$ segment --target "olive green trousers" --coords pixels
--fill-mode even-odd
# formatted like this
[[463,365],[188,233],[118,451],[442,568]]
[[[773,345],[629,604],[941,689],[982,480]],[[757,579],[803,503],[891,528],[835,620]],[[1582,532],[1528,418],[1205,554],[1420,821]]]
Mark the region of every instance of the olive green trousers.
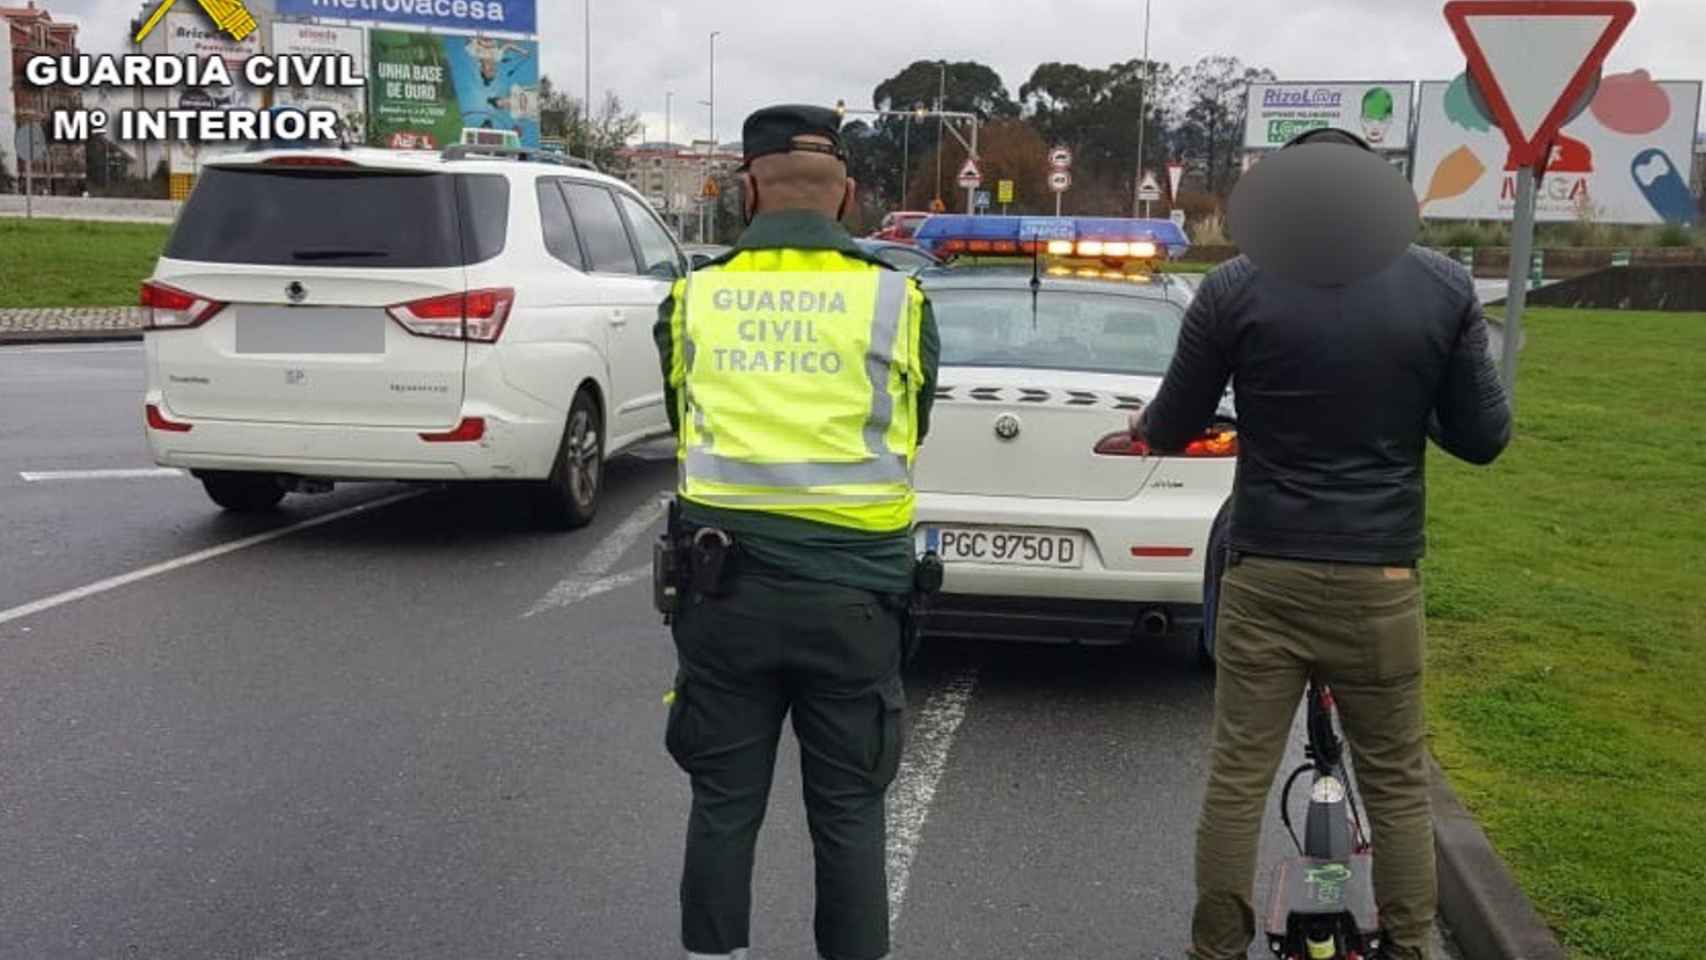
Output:
[[1210,776],[1197,832],[1196,871],[1198,897],[1192,924],[1192,956],[1198,960],[1242,960],[1255,935],[1256,914],[1251,902],[1261,824],[1268,815],[1269,793],[1311,673],[1331,686],[1351,750],[1353,774],[1367,810],[1374,846],[1374,885],[1389,956],[1415,960],[1427,959],[1437,899],[1423,700],[1425,638],[1422,588],[1417,570],[1233,555],[1221,586],[1216,625],[1217,686]]
[[805,808],[815,859],[816,902],[814,924],[819,955],[826,960],[878,960],[890,953],[884,796],[898,769],[903,746],[902,599],[809,580],[738,576],[725,597],[688,596],[673,626],[679,667],[666,734],[667,749],[691,779],[692,797],[681,891],[683,945],[692,956],[734,957],[750,946],[751,885],[755,845],[766,811],[784,720],[790,717],[799,742]]

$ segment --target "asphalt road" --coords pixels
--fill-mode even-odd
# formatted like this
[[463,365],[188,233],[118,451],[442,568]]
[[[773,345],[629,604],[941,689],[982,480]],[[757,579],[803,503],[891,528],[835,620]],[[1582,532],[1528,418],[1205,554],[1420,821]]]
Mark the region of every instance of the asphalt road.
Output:
[[[356,485],[322,498],[291,497],[277,517],[243,521],[220,516],[191,479],[148,471],[138,414],[141,349],[127,346],[0,349],[0,757],[0,958],[677,957],[675,892],[688,791],[660,745],[674,652],[649,606],[646,560],[673,468],[656,448],[611,463],[607,502],[593,527],[567,536],[537,533],[505,490]],[[934,644],[910,673],[911,740],[890,805],[890,871],[897,918],[897,957],[1179,958],[1186,947],[1194,821],[1203,783],[1213,690],[1182,641],[1122,652]],[[811,869],[799,797],[796,751],[785,746],[755,885],[755,960],[811,957]],[[1270,814],[1263,863],[1284,851]]]

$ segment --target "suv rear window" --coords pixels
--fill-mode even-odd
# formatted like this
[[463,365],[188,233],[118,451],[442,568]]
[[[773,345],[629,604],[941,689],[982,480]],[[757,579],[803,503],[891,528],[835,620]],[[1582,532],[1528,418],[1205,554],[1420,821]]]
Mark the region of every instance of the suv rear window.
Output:
[[206,167],[179,218],[165,252],[166,258],[215,263],[396,268],[444,268],[481,262],[502,253],[508,222],[508,182],[498,175]]

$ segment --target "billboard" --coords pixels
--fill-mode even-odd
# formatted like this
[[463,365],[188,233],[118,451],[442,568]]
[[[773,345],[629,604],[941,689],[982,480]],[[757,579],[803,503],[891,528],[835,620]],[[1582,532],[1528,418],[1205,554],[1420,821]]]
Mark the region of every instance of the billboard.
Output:
[[[366,75],[368,48],[364,32],[358,28],[279,22],[273,26],[271,52],[276,55],[344,55],[353,58],[359,74]],[[343,118],[345,128],[358,143],[365,139],[366,92],[364,88],[284,86],[273,88],[273,106],[290,106],[302,109],[333,109]]]
[[[200,11],[184,10],[168,13],[159,32],[165,32],[165,54],[169,56],[222,57],[234,81],[233,86],[180,87],[164,92],[165,103],[151,102],[148,106],[163,106],[176,109],[230,109],[259,110],[262,106],[261,92],[241,81],[242,66],[249,58],[262,53],[260,32],[255,31],[239,42],[221,31]],[[195,174],[203,163],[215,156],[244,150],[240,144],[203,144],[174,142],[169,144],[170,172],[177,174]]]
[[433,149],[463,141],[465,131],[512,131],[524,146],[539,147],[539,64],[537,43],[480,36],[429,34],[374,29],[370,32],[368,141],[374,145],[399,149]]
[[1252,83],[1248,92],[1245,149],[1254,150],[1280,148],[1303,132],[1332,126],[1360,135],[1379,151],[1406,151],[1409,147],[1409,132],[1411,128],[1412,84],[1408,81],[1394,82],[1330,83]]
[[[1654,82],[1645,70],[1605,76],[1589,108],[1564,128],[1538,194],[1537,217],[1542,223],[1588,219],[1598,222],[1628,224],[1692,223],[1698,212],[1688,187],[1689,167],[1701,97],[1701,82]],[[1474,106],[1465,75],[1455,80],[1423,83],[1420,100],[1414,183],[1423,218],[1511,220],[1515,204],[1516,167],[1508,161],[1508,145],[1503,135]]]
[[275,0],[275,11],[278,16],[373,21],[417,27],[429,27],[473,31],[504,31],[525,34],[537,34],[536,0]]

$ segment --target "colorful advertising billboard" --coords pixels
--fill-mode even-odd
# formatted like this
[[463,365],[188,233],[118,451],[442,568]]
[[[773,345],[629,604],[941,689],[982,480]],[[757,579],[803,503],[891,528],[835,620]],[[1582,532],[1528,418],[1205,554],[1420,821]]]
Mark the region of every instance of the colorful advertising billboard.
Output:
[[479,131],[512,131],[524,146],[539,147],[539,63],[537,42],[486,37],[426,34],[378,29],[370,31],[368,141],[373,145],[397,149],[434,149],[480,137]]
[[1249,88],[1246,119],[1246,150],[1277,149],[1308,130],[1327,127],[1343,129],[1361,136],[1379,151],[1403,151],[1408,150],[1413,87],[1409,81],[1397,82],[1337,83],[1253,83]]
[[[368,47],[364,31],[358,28],[279,22],[272,27],[272,51],[273,55],[343,55],[354,60],[357,73],[366,76]],[[351,137],[359,143],[365,139],[366,92],[364,88],[282,86],[273,88],[273,105],[295,107],[305,110],[332,109],[338,113]]]
[[[167,91],[164,106],[176,109],[223,110],[258,110],[263,106],[261,92],[241,81],[242,66],[249,58],[262,53],[260,32],[251,32],[242,40],[235,40],[221,31],[199,10],[180,8],[167,15],[161,25],[165,35],[165,54],[176,57],[222,57],[234,81],[232,86],[181,87]],[[196,174],[202,164],[216,156],[244,150],[244,145],[227,143],[211,144],[175,142],[169,144],[169,170],[175,174]]]
[[[1624,224],[1694,223],[1698,210],[1689,188],[1690,160],[1701,99],[1701,82],[1655,82],[1645,70],[1604,76],[1590,107],[1564,128],[1538,194],[1537,218],[1543,222],[1584,220]],[[1475,107],[1465,75],[1453,81],[1423,83],[1420,100],[1414,182],[1423,218],[1511,220],[1515,204],[1516,167],[1508,161],[1507,139]]]
[[279,16],[368,21],[472,31],[501,31],[525,34],[537,34],[536,0],[275,0],[275,11]]

